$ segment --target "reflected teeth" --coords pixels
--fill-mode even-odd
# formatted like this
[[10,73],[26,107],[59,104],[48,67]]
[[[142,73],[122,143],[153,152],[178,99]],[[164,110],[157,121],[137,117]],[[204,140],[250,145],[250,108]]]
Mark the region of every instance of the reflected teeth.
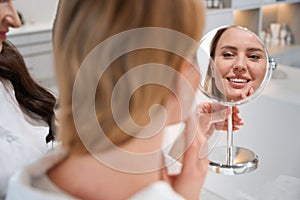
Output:
[[232,82],[241,83],[246,83],[249,82],[245,79],[235,78],[233,78],[228,79]]

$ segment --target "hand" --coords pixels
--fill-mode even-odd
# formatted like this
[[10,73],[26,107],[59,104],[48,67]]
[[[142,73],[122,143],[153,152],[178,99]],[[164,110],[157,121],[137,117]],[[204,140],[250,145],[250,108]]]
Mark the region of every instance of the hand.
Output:
[[[218,103],[203,103],[198,106],[198,107],[200,126],[203,130],[204,131],[206,136],[209,137],[213,134],[214,130],[222,130],[227,131],[228,125],[228,121],[227,119],[230,113],[230,111],[228,107],[220,104]],[[239,130],[239,126],[245,125],[244,124],[239,116],[239,109],[235,106],[233,106],[232,111],[232,115],[233,129],[234,131]]]
[[[201,151],[208,152],[203,148],[207,148],[207,141],[215,129],[220,130],[227,130],[227,119],[230,113],[229,107],[216,103],[204,103],[199,105],[194,113],[187,119],[184,133],[179,136],[176,140],[169,153],[170,156],[180,160],[182,164],[181,173],[177,175],[168,175],[166,169],[162,169],[162,179],[170,183],[170,184],[176,192],[188,199],[199,199],[200,192],[205,180],[207,172],[208,164],[207,154],[204,156],[199,155]],[[238,130],[243,123],[238,115],[240,110],[236,107],[233,107],[232,111],[233,123],[233,129]]]
[[[239,109],[235,106],[233,106],[232,109],[232,123],[233,131],[236,131],[240,129],[239,127],[244,125],[243,121],[242,120],[239,115]],[[222,130],[226,130],[227,131],[228,124],[228,120],[226,120]]]
[[246,99],[244,98],[248,97],[254,93],[254,88],[253,90],[252,86],[246,94],[242,93],[241,96],[242,99]]
[[180,174],[176,175],[168,175],[166,168],[162,169],[162,179],[170,184],[175,191],[187,199],[191,200],[194,199],[199,199],[200,192],[204,183],[205,178],[207,173],[208,165],[208,161],[207,157],[200,159],[199,157],[199,153],[201,149],[206,143],[206,137],[199,125],[199,119],[195,112],[186,120],[186,124],[184,132],[181,135],[175,142],[173,151],[176,155],[175,154],[174,158],[178,158],[181,153],[184,152],[181,158],[182,166]]

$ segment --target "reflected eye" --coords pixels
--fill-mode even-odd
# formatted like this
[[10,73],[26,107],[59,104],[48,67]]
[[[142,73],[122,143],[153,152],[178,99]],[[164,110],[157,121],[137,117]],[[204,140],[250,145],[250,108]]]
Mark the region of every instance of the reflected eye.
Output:
[[223,53],[223,57],[228,58],[235,56],[231,53]]
[[251,56],[247,56],[251,59],[257,60],[260,59],[260,56],[256,55],[249,55]]

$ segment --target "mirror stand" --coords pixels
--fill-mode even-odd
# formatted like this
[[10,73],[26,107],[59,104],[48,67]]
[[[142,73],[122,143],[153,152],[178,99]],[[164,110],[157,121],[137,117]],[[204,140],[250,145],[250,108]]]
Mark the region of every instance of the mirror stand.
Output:
[[[231,175],[235,175],[247,173],[256,170],[258,166],[258,156],[251,150],[233,145],[233,130],[234,126],[232,116],[232,110],[233,106],[241,105],[252,101],[259,96],[271,78],[272,72],[276,67],[274,59],[270,58],[267,50],[265,46],[258,36],[247,28],[233,25],[217,27],[209,32],[201,39],[197,53],[197,62],[202,79],[200,83],[199,90],[207,97],[211,100],[230,108],[230,114],[227,121],[227,146],[213,146],[209,154],[209,169],[218,174]],[[246,97],[242,97],[243,93]]]
[[214,148],[210,154],[209,159],[209,166],[210,170],[218,174],[229,175],[234,175],[247,173],[253,171],[257,169],[258,163],[258,156],[250,150],[245,148],[233,146],[233,137],[232,114],[232,106],[229,106],[230,110],[230,114],[228,118],[227,142],[227,146],[218,146]]

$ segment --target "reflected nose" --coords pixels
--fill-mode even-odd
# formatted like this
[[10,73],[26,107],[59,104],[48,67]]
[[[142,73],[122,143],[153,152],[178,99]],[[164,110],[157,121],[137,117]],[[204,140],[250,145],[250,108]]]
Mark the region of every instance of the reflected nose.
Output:
[[4,21],[8,27],[11,27],[16,28],[21,26],[21,21],[15,9],[12,4],[11,2],[8,7],[7,11],[4,18]]
[[244,59],[240,59],[233,67],[233,72],[238,75],[245,74],[247,72],[247,68],[246,63],[242,60]]

